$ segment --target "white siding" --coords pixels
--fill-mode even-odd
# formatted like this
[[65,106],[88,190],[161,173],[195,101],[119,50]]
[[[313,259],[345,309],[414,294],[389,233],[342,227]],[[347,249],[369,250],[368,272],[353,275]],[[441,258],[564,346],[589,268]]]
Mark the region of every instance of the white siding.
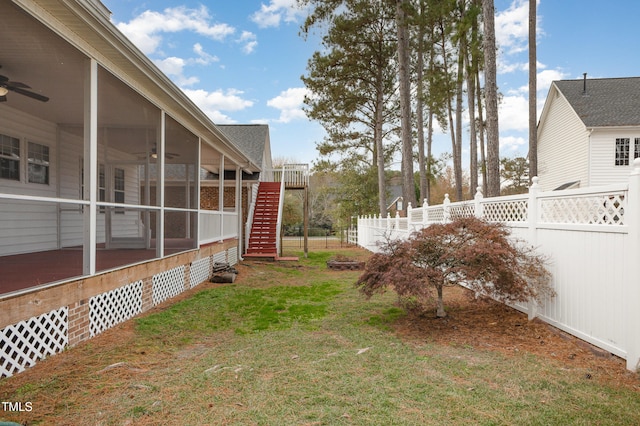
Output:
[[[595,186],[627,182],[632,169],[634,143],[634,139],[640,137],[640,128],[627,128],[629,129],[619,130],[596,129],[591,133],[590,154],[591,158],[590,185]],[[616,138],[630,138],[630,166],[615,166],[615,142]]]
[[549,108],[545,117],[544,124],[538,135],[538,173],[541,189],[545,191],[552,190],[565,183],[573,181],[580,181],[580,187],[588,186],[588,133],[583,124],[564,98],[554,91],[549,94],[554,98],[548,100]]

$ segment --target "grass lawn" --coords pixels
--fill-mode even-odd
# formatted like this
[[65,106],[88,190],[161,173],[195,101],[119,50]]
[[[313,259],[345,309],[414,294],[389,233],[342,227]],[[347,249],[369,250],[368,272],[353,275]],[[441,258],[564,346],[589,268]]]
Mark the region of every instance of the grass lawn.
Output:
[[[251,263],[237,265],[241,272],[235,284],[218,285],[206,283],[140,317],[112,329],[94,339],[44,361],[25,372],[0,381],[0,401],[30,403],[31,411],[12,412],[0,410],[0,419],[34,425],[222,425],[227,424],[256,425],[512,425],[625,425],[640,424],[640,381],[637,375],[619,371],[625,382],[610,381],[595,367],[587,369],[522,350],[511,353],[492,349],[491,345],[477,346],[399,332],[398,324],[429,324],[421,321],[408,322],[408,316],[395,305],[395,297],[390,294],[366,300],[353,287],[359,271],[329,271],[324,264],[335,252],[365,258],[366,252],[352,249],[314,252],[297,264]],[[625,370],[622,362],[613,367]]]

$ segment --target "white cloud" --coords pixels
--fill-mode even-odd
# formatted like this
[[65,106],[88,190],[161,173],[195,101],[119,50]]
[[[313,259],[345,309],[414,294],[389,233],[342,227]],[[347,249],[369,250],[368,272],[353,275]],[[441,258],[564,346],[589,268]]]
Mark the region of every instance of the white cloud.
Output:
[[190,31],[220,41],[235,32],[234,27],[223,23],[211,24],[208,10],[204,5],[197,9],[191,9],[184,6],[180,6],[173,8],[167,8],[161,12],[148,10],[127,23],[120,23],[116,26],[137,46],[146,54],[152,54],[157,50],[162,41],[161,33],[173,33],[183,31]]
[[524,0],[514,0],[509,8],[496,14],[495,23],[496,43],[509,54],[516,53],[527,49],[528,39],[528,1]]
[[537,87],[538,91],[542,91],[547,92],[552,82],[558,80],[567,79],[569,75],[566,73],[558,69],[553,70],[545,70],[537,74]]
[[513,156],[513,154],[517,152],[522,151],[522,147],[526,149],[528,142],[523,137],[509,136],[500,137],[500,147],[501,157],[508,157]]
[[305,88],[290,88],[280,93],[281,94],[267,101],[267,105],[280,110],[280,116],[277,122],[287,123],[293,120],[307,118],[302,108],[305,96],[310,92]]
[[260,9],[251,16],[252,21],[256,23],[261,28],[274,27],[278,27],[281,21],[290,22],[297,22],[298,18],[304,15],[304,11],[297,6],[297,0],[270,0],[269,4],[266,5],[262,2]]
[[218,62],[219,58],[213,55],[211,55],[204,51],[203,47],[200,43],[196,43],[193,47],[193,51],[199,57],[195,59],[195,62],[201,65],[207,65],[213,62]]
[[527,97],[520,95],[512,95],[510,96],[504,96],[499,105],[499,122],[500,132],[513,130],[516,131],[528,131],[528,101]]
[[195,58],[190,58],[186,59],[177,57],[169,57],[162,59],[157,59],[153,61],[162,71],[173,79],[176,84],[183,87],[187,86],[191,86],[200,82],[199,78],[194,76],[188,77],[184,75],[184,70],[186,66],[194,64],[205,65],[219,61],[218,58],[205,52],[200,44],[196,43],[193,47],[193,51],[198,56]]
[[183,70],[187,63],[184,59],[176,57],[169,57],[164,59],[154,61],[159,68],[167,75],[170,76],[175,83],[180,86],[190,86],[199,82],[198,77],[184,77]]
[[225,91],[219,90],[210,92],[200,89],[193,90],[189,89],[183,90],[191,100],[216,123],[232,123],[236,122],[220,111],[239,111],[253,106],[253,102],[242,98],[243,91],[233,89],[229,89]]
[[240,37],[237,41],[238,43],[243,44],[243,53],[248,54],[253,53],[258,44],[257,40],[256,35],[251,32],[247,31],[243,31]]

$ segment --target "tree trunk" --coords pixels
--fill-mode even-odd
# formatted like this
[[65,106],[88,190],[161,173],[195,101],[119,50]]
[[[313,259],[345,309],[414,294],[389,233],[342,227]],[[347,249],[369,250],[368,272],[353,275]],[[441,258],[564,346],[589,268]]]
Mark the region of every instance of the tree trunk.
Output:
[[466,53],[466,45],[465,36],[461,34],[458,55],[457,71],[456,90],[456,112],[455,125],[456,141],[455,148],[456,150],[453,154],[455,181],[456,179],[456,200],[461,201],[464,199],[463,190],[462,155],[462,115],[463,93],[464,71],[464,57]]
[[384,156],[383,133],[383,115],[384,103],[382,83],[382,76],[378,80],[379,86],[376,95],[375,113],[374,134],[374,140],[375,146],[378,181],[379,212],[381,217],[386,217],[386,212],[387,204],[385,167]]
[[538,174],[537,145],[537,53],[536,30],[537,14],[535,0],[530,0],[529,3],[529,181],[531,184],[531,179]]
[[476,76],[475,80],[476,84],[477,108],[478,112],[478,122],[477,120],[478,128],[480,155],[480,170],[482,178],[482,193],[486,195],[487,193],[486,159],[485,151],[484,122],[484,117],[482,103],[482,91],[479,73],[479,66],[476,70]]
[[496,50],[494,14],[494,0],[482,0],[485,31],[484,36],[485,81],[486,119],[487,151],[487,197],[495,197],[500,195],[500,175],[499,152],[499,128],[498,115]]
[[467,66],[467,85],[468,99],[470,143],[470,199],[474,198],[478,185],[478,159],[477,138],[475,122],[475,87],[474,74],[471,69]]
[[443,287],[442,285],[438,285],[436,286],[437,292],[437,308],[436,317],[439,318],[443,318],[447,316],[446,312],[444,308],[443,297]]
[[413,172],[413,149],[411,129],[411,114],[410,81],[408,26],[405,9],[408,5],[408,0],[396,0],[396,13],[398,44],[397,48],[398,54],[398,73],[401,120],[401,134],[403,198],[405,210],[409,202],[414,206],[416,206]]
[[416,70],[417,89],[416,110],[417,140],[418,146],[418,156],[420,183],[420,200],[417,200],[422,203],[428,197],[427,192],[427,177],[425,153],[424,118],[424,84],[423,80],[424,54],[424,32],[423,25],[421,25],[419,33]]
[[427,160],[427,174],[426,197],[427,203],[431,205],[431,196],[430,185],[433,178],[432,171],[432,153],[433,131],[433,123],[434,113],[430,109],[429,114],[427,132],[427,154],[426,152]]

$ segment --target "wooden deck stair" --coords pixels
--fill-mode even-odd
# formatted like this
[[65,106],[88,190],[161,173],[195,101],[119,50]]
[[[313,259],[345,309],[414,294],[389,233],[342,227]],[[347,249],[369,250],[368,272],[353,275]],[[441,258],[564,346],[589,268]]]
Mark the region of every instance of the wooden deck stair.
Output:
[[280,190],[281,185],[277,182],[260,182],[258,190],[249,240],[248,246],[246,252],[245,257],[256,258],[270,258],[274,259],[278,258],[276,239],[278,234],[276,232],[278,217]]

